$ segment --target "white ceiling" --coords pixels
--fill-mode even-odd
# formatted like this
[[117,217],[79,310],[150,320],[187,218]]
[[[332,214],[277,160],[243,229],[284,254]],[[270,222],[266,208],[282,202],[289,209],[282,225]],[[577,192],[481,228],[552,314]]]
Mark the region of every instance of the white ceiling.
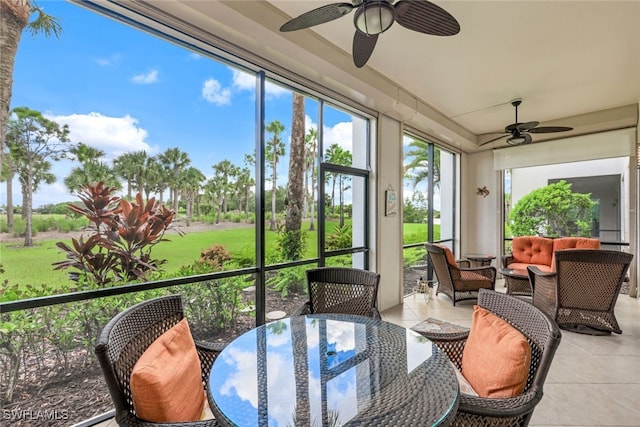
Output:
[[[280,33],[278,29],[286,20],[333,1],[322,0],[268,0],[252,1],[228,0],[219,2],[184,1],[171,13],[198,25],[242,48],[320,84],[349,95],[357,101],[391,115],[397,110],[402,115],[402,104],[409,106],[419,104],[418,110],[429,119],[429,128],[450,141],[460,135],[462,149],[473,150],[486,139],[476,135],[500,131],[515,119],[510,100],[522,97],[523,102],[519,109],[519,122],[538,120],[543,125],[564,125],[577,127],[574,133],[549,135],[555,137],[594,131],[584,123],[600,121],[603,127],[629,126],[629,115],[637,124],[637,105],[640,100],[640,1],[529,1],[525,0],[495,1],[433,1],[457,18],[462,31],[453,37],[436,37],[411,31],[397,24],[381,35],[371,58],[364,68],[358,69],[351,62],[354,12],[331,22],[291,33]],[[377,91],[394,101],[376,103]],[[505,144],[502,140],[482,147],[489,148]],[[415,117],[405,117],[405,121],[420,123]],[[543,140],[545,135],[534,135],[534,140]],[[592,115],[603,110],[608,110],[608,114]],[[160,6],[167,10],[174,6]]]

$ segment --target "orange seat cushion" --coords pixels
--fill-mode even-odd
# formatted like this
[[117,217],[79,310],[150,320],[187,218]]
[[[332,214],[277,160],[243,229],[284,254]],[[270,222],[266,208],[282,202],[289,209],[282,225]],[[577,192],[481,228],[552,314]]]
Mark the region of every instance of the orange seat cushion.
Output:
[[531,349],[525,336],[507,322],[487,310],[475,305],[470,332],[464,349],[461,366],[463,375],[480,397],[497,398],[509,398],[521,394],[524,390],[531,363]]
[[193,339],[186,319],[182,320],[155,340],[141,356],[135,365],[131,374],[130,382],[133,404],[137,417],[151,422],[182,422],[195,421],[201,419],[206,398],[202,382],[202,373],[199,359]]
[[513,262],[516,263],[551,265],[554,241],[552,239],[535,236],[521,236],[513,238],[512,247]]
[[474,271],[462,270],[460,272],[460,280],[455,280],[455,287],[457,291],[474,290],[481,288],[492,289],[494,285],[493,284],[492,280]]

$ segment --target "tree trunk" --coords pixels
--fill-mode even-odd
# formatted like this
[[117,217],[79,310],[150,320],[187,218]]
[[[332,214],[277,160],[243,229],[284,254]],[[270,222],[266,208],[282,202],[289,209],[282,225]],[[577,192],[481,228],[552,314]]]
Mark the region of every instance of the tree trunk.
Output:
[[310,219],[310,223],[309,230],[314,231],[315,229],[315,195],[316,187],[314,169],[316,168],[312,168],[311,185],[311,201],[310,205],[311,205]]
[[303,187],[304,191],[303,202],[304,200],[303,207],[303,217],[308,217],[309,211],[309,205],[308,198],[309,200],[308,181],[309,181],[307,172],[305,169],[304,178],[304,182]]
[[32,222],[33,212],[32,208],[33,206],[32,200],[33,192],[33,162],[34,161],[30,160],[28,169],[26,187],[24,191],[25,196],[23,200],[23,206],[26,218],[25,219],[26,223],[25,234],[24,246],[29,247],[33,246],[33,226]]
[[[276,228],[276,190],[277,186],[276,179],[276,170],[275,170],[277,163],[276,159],[273,163],[272,186],[272,203],[271,216],[270,231],[274,231]],[[275,159],[275,153],[273,158]]]
[[301,231],[304,193],[304,176],[305,171],[304,162],[305,158],[304,153],[305,119],[304,96],[294,92],[293,103],[293,113],[288,181],[287,190],[286,221],[285,226],[287,232]]
[[4,154],[4,150],[11,99],[12,93],[14,62],[23,29],[27,26],[30,13],[30,4],[28,0],[0,0],[0,39],[0,175],[2,171],[2,157]]
[[250,193],[248,189],[246,189],[245,192],[245,213],[246,219],[249,219],[249,195]]
[[7,220],[7,226],[9,231],[13,230],[15,226],[14,213],[14,208],[12,199],[13,189],[13,181],[14,175],[12,174],[7,178],[6,189],[6,198]]

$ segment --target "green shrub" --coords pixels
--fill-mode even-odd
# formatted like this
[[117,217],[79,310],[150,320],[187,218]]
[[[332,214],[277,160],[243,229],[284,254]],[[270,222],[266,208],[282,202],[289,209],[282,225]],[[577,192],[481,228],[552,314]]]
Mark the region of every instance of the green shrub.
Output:
[[297,266],[280,270],[273,276],[267,279],[266,283],[274,290],[281,293],[282,297],[287,297],[291,293],[301,293],[306,291],[306,271],[309,266]]
[[345,223],[343,226],[337,225],[334,228],[332,232],[327,234],[325,243],[328,250],[332,250],[343,249],[352,247],[352,231],[351,226]]

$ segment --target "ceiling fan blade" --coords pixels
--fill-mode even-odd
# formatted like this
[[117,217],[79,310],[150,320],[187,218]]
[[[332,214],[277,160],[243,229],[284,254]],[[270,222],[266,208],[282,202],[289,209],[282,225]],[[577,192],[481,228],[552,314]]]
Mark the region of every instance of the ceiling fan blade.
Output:
[[504,138],[510,134],[505,134],[500,136],[489,140],[484,142],[478,146],[481,146],[494,142],[503,138]]
[[440,7],[426,0],[400,0],[395,5],[396,21],[402,26],[411,30],[432,35],[441,36],[451,36],[459,33],[460,26],[457,20],[450,14]]
[[364,66],[371,56],[375,47],[378,38],[378,34],[372,35],[368,35],[357,30],[355,31],[353,42],[352,53],[355,66],[359,68]]
[[520,131],[530,131],[536,127],[536,126],[540,123],[536,121],[529,121],[531,122],[521,123],[517,124],[516,128]]
[[286,32],[298,30],[332,21],[349,13],[356,7],[349,3],[335,3],[333,4],[329,4],[307,12],[299,16],[288,21],[280,27],[280,32]]
[[547,127],[536,127],[528,130],[528,132],[535,133],[546,133],[563,132],[573,130],[573,128],[571,127],[553,126],[549,126]]

